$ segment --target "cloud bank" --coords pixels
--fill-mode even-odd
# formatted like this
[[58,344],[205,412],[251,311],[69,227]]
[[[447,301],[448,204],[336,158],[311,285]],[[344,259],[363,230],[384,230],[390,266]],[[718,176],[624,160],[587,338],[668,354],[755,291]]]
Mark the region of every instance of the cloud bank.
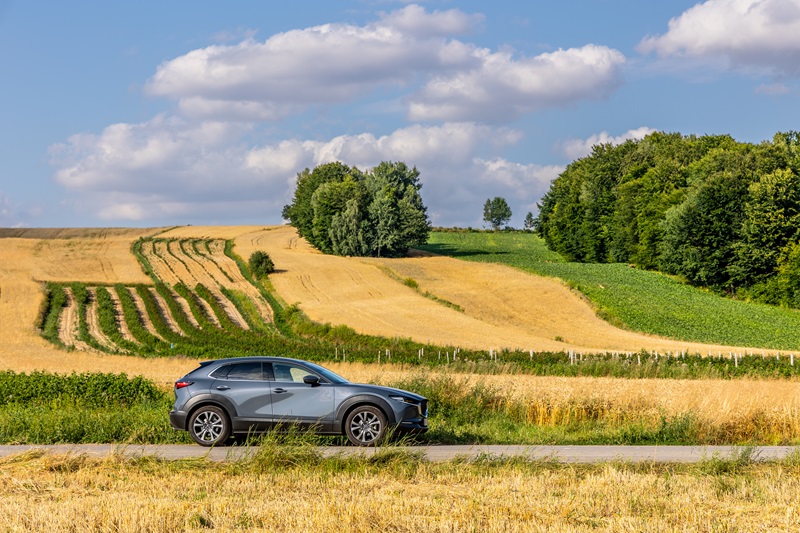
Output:
[[797,76],[800,72],[800,3],[790,0],[708,0],[689,9],[679,16],[669,21],[669,29],[665,34],[647,37],[640,42],[638,49],[644,53],[657,53],[660,57],[721,58],[727,61],[729,67],[735,69],[745,69],[785,76]]
[[[377,16],[375,21],[362,25],[334,23],[277,33],[257,42],[249,29],[240,43],[208,45],[162,63],[145,85],[146,96],[174,101],[174,109],[143,122],[110,124],[99,133],[79,133],[49,148],[55,181],[72,193],[74,206],[105,221],[234,223],[249,220],[279,223],[281,207],[291,199],[297,171],[335,160],[367,169],[384,160],[403,161],[422,170],[423,195],[435,224],[478,225],[483,201],[490,196],[504,195],[515,209],[535,210],[535,204],[562,167],[510,161],[503,157],[504,150],[520,141],[522,132],[503,125],[541,109],[610,96],[621,83],[625,56],[617,50],[593,44],[528,56],[508,50],[493,51],[460,39],[479,30],[485,18],[453,9],[433,12],[414,4]],[[320,109],[368,109],[376,91],[403,105],[380,134],[366,130],[318,137],[299,135],[298,115]]]

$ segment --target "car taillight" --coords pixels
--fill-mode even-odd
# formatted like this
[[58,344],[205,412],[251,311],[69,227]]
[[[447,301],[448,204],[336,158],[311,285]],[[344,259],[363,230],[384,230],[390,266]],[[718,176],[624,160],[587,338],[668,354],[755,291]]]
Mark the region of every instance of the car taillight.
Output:
[[178,381],[176,382],[175,383],[175,389],[180,389],[191,385],[195,382],[187,381]]

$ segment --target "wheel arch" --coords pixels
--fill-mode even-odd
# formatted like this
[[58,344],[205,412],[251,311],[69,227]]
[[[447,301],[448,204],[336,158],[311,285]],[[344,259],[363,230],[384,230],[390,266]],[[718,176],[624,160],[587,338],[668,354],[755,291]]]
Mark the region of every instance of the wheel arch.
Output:
[[334,429],[344,436],[345,432],[345,423],[350,413],[358,407],[367,405],[378,408],[386,418],[388,426],[392,426],[396,425],[396,421],[394,412],[386,401],[379,397],[368,395],[360,395],[350,398],[340,406],[335,422]]
[[235,409],[231,403],[223,399],[216,398],[211,396],[199,396],[191,399],[186,409],[187,415],[184,429],[188,431],[190,421],[194,413],[199,409],[206,406],[213,406],[221,408],[227,419],[232,432],[233,426],[233,419],[236,413]]

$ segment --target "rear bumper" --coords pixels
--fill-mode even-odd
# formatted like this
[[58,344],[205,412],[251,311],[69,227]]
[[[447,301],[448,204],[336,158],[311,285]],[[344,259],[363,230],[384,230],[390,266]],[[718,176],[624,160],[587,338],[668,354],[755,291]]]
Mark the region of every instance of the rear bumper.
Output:
[[170,423],[173,429],[185,431],[186,427],[187,413],[183,411],[171,410],[169,414]]

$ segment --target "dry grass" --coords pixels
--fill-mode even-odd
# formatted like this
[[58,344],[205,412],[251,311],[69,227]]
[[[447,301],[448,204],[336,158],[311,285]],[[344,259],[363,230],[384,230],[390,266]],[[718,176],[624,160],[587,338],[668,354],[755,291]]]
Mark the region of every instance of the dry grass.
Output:
[[764,442],[786,443],[800,439],[800,382],[779,380],[682,380],[536,376],[504,374],[497,375],[455,374],[444,369],[426,371],[389,365],[380,366],[355,363],[328,363],[327,367],[353,381],[391,384],[410,379],[417,375],[430,379],[445,375],[463,386],[458,388],[468,390],[479,383],[497,390],[499,401],[529,424],[551,426],[563,426],[588,420],[604,420],[611,428],[635,421],[657,427],[662,417],[671,419],[689,414],[700,422],[699,426],[708,434],[727,436],[726,442],[738,442],[754,439]]
[[319,465],[311,468],[264,465],[264,470],[191,461],[176,465],[147,460],[92,459],[76,456],[39,457],[29,454],[0,462],[0,529],[11,531],[194,531],[202,529],[272,531],[440,531],[444,532],[619,531],[797,531],[800,527],[800,475],[793,465],[752,465],[730,472],[691,467],[633,467],[613,464],[583,467],[549,467],[520,464],[485,466],[409,462],[392,466],[331,470]]

